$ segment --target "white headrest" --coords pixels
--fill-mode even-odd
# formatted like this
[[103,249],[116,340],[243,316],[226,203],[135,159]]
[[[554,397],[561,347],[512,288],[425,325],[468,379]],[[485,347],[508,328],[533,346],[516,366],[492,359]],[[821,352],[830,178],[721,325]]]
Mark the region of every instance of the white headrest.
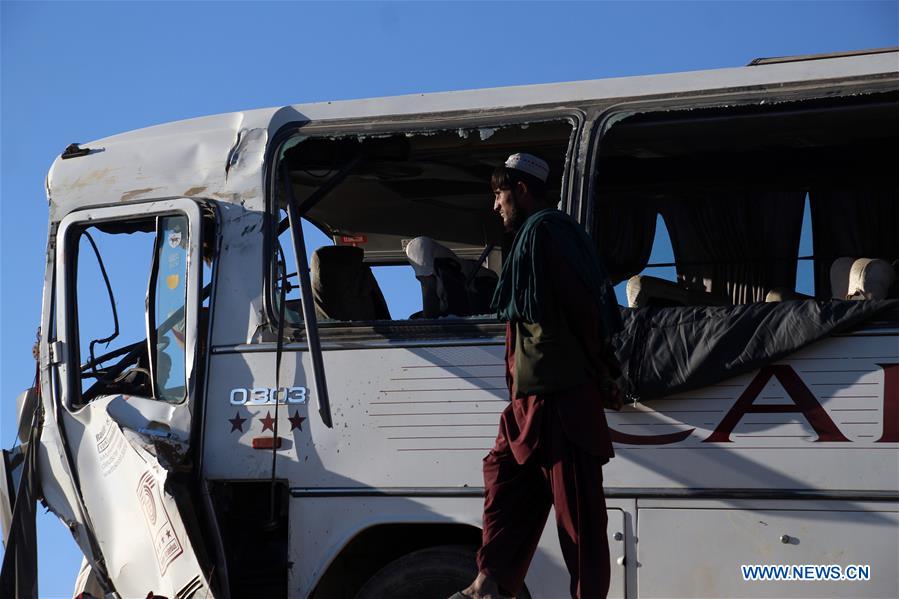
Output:
[[627,281],[626,288],[626,295],[628,307],[633,308],[638,307],[637,302],[639,298],[642,287],[642,282],[639,276],[633,276]]
[[896,276],[894,269],[889,263],[881,259],[859,258],[853,262],[850,272],[847,295],[847,299],[885,299]]
[[830,278],[832,294],[831,297],[838,299],[846,299],[848,292],[850,270],[855,259],[851,257],[841,257],[834,261],[830,270]]
[[459,261],[458,256],[451,250],[428,237],[421,236],[413,239],[406,246],[405,252],[410,263],[415,273],[416,277],[434,275],[434,260],[438,258],[449,258]]
[[647,306],[652,299],[660,299],[684,305],[689,304],[690,292],[675,282],[648,275],[635,275],[628,279],[626,286],[626,294],[629,308],[639,308]]

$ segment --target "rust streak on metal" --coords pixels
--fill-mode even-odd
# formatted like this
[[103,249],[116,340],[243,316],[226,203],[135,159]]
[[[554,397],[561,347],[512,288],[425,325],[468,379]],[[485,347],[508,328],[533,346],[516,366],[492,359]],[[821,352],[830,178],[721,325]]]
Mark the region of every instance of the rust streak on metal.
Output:
[[124,202],[153,191],[157,187],[151,187],[149,188],[145,188],[137,189],[126,192],[122,194],[120,201]]
[[77,179],[69,184],[68,187],[72,189],[77,189],[97,184],[104,183],[111,184],[116,179],[110,174],[116,169],[108,168],[102,168],[87,173]]
[[208,188],[205,186],[196,186],[189,189],[185,191],[183,195],[187,197],[192,197],[198,195],[206,190]]

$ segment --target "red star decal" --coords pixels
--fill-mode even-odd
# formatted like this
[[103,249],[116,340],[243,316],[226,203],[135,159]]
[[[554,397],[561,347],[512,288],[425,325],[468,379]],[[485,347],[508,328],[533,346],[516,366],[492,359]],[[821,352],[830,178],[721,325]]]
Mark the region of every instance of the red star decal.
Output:
[[228,420],[231,424],[231,432],[238,431],[243,432],[243,424],[248,419],[241,418],[239,412],[236,412],[235,417]]
[[270,430],[274,433],[274,429],[273,427],[276,420],[272,417],[270,412],[267,412],[266,417],[261,419],[260,420],[262,424],[262,431]]
[[289,418],[291,425],[291,431],[298,429],[302,432],[302,422],[307,418],[299,416],[298,410],[296,410],[293,416]]

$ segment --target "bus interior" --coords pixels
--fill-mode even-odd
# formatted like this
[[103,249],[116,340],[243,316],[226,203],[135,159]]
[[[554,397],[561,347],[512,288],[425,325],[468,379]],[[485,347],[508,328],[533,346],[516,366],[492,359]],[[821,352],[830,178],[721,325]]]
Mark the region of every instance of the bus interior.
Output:
[[[592,153],[590,203],[586,221],[624,308],[695,306],[736,306],[759,302],[898,298],[896,270],[899,264],[899,189],[895,180],[894,149],[899,138],[899,94],[886,93],[744,105],[654,109],[618,115],[604,131]],[[499,126],[341,136],[296,135],[283,145],[281,166],[304,219],[317,318],[326,327],[342,323],[448,318],[491,319],[489,302],[510,238],[493,212],[489,175],[511,152],[528,151],[550,163],[549,197],[560,197],[568,181],[567,169],[575,132],[572,121],[556,119]],[[285,207],[284,185],[277,193],[280,251],[272,252],[271,290],[276,299],[283,275],[295,273]],[[300,319],[298,286],[287,283],[288,322]]]

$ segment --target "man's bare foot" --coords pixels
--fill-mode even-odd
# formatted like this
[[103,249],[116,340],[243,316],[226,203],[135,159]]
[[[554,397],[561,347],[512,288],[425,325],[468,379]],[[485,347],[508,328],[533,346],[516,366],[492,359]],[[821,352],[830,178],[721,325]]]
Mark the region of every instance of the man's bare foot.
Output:
[[501,595],[496,581],[480,572],[475,580],[465,589],[460,593],[467,599],[503,599],[507,596]]

